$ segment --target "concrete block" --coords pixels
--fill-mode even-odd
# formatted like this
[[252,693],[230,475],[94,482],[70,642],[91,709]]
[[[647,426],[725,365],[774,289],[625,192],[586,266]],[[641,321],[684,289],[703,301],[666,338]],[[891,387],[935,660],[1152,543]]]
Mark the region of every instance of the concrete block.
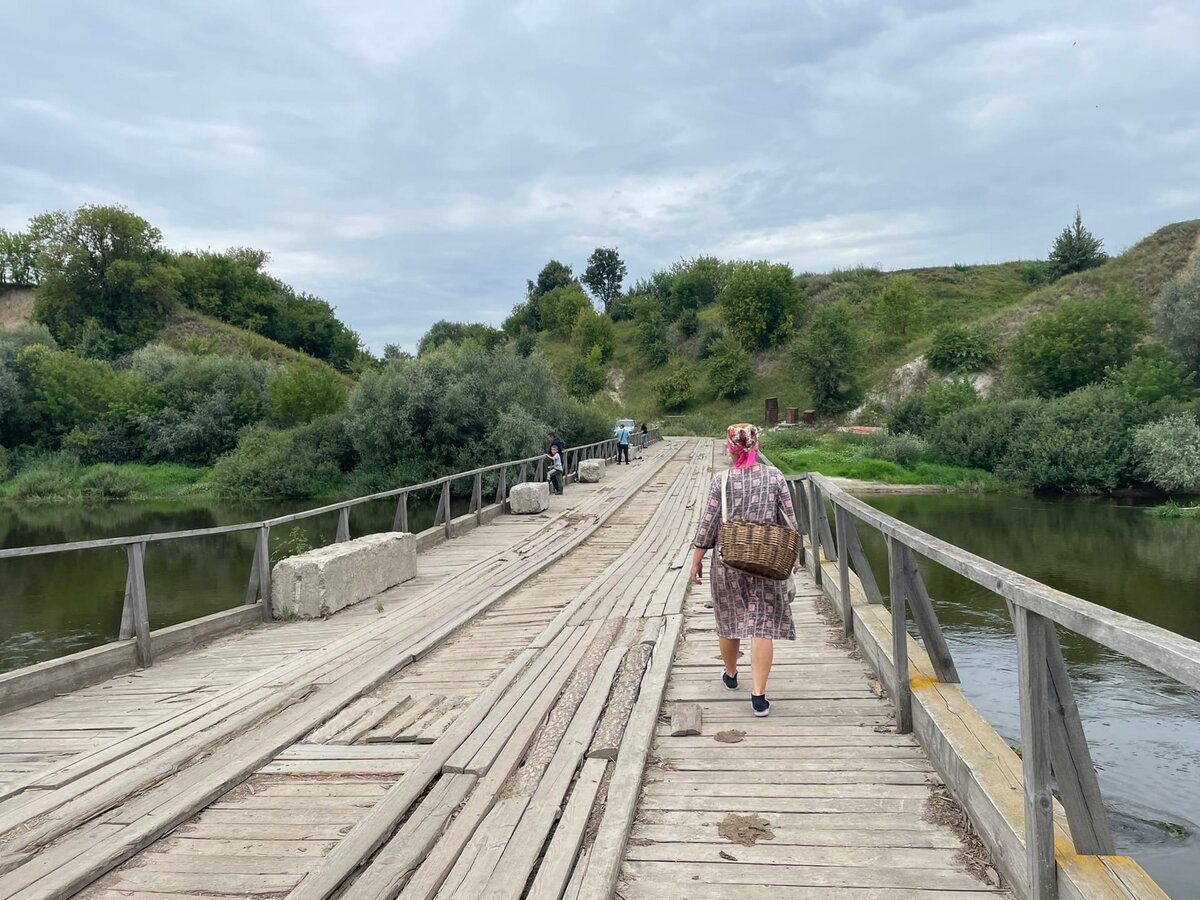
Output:
[[277,618],[321,618],[380,593],[396,585],[414,578],[417,573],[416,541],[413,534],[389,532],[337,543],[282,560],[272,571],[272,613]]
[[600,459],[582,460],[578,466],[578,481],[582,483],[592,483],[599,482],[605,476],[605,462]]
[[509,511],[513,514],[533,514],[543,512],[549,508],[550,491],[548,482],[534,483],[533,481],[513,486],[509,494]]

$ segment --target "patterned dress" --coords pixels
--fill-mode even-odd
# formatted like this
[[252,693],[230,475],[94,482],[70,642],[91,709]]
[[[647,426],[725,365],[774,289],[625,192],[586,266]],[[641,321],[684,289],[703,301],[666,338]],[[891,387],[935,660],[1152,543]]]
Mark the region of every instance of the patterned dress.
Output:
[[[719,553],[714,549],[711,562],[712,596],[717,632],[720,637],[737,639],[762,638],[795,640],[795,629],[787,589],[787,581],[776,581],[727,568],[719,562]],[[796,529],[796,517],[785,479],[777,469],[758,464],[744,469],[730,471],[728,483],[728,507],[731,520],[783,525]],[[694,544],[697,548],[712,549],[718,546],[721,518],[721,475],[712,478],[704,512]]]

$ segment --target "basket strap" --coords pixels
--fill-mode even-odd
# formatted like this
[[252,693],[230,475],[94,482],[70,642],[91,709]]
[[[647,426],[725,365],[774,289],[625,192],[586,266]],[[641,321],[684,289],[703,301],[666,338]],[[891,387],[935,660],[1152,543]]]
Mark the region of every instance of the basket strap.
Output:
[[722,524],[728,523],[728,514],[727,493],[729,477],[729,470],[727,469],[722,472],[721,479],[721,500]]

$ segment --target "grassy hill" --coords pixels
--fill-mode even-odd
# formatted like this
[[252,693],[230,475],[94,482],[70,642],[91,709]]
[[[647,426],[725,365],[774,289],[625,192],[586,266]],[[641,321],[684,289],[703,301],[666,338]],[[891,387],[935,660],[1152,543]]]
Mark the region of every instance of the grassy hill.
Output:
[[[870,333],[870,297],[877,295],[889,277],[910,274],[916,281],[925,304],[925,323],[918,336],[896,349],[873,348],[864,381],[868,392],[881,390],[899,368],[928,350],[935,326],[947,323],[989,327],[997,336],[1002,349],[1028,320],[1068,299],[1102,297],[1111,287],[1131,288],[1146,308],[1164,285],[1200,253],[1200,223],[1199,219],[1167,225],[1098,267],[1046,283],[1042,264],[1020,261],[983,265],[957,265],[886,271],[862,268],[796,276],[808,299],[809,312],[825,304],[847,299],[860,307]],[[702,397],[682,415],[701,431],[735,419],[761,420],[764,397],[777,396],[781,407],[808,408],[812,400],[790,360],[788,346],[755,355],[747,393],[736,401]],[[609,387],[602,401],[614,412],[640,419],[661,419],[664,414],[654,394],[654,384],[676,365],[699,364],[698,337],[683,339],[672,329],[675,354],[665,368],[647,368],[639,362],[632,322],[617,322],[617,345],[608,367]],[[578,353],[567,341],[542,332],[537,344],[563,378]],[[714,304],[699,311],[700,331],[721,327],[721,310]]]

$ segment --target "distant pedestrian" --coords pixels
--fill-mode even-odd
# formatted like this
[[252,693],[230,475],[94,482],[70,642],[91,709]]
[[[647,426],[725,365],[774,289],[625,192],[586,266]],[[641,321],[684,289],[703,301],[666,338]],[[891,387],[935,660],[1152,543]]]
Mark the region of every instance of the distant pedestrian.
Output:
[[550,462],[547,478],[550,484],[551,491],[556,494],[563,494],[564,471],[562,455],[557,444],[552,444],[549,452],[545,456]]
[[614,432],[614,436],[616,437],[618,454],[617,462],[618,466],[623,458],[627,466],[630,462],[629,456],[630,430],[624,423],[618,425]]
[[642,422],[640,429],[640,436],[642,449],[648,448],[649,440],[648,429],[646,423]]
[[[546,457],[550,459],[552,454],[556,449],[561,461],[565,461],[565,445],[553,430],[547,434],[548,445]],[[565,486],[565,465],[563,469],[564,476],[557,492],[562,493]]]
[[768,716],[771,707],[765,691],[773,660],[773,639],[794,640],[796,636],[786,581],[777,581],[726,567],[721,562],[718,548],[722,521],[722,491],[727,490],[726,502],[729,520],[776,524],[796,529],[796,515],[785,480],[778,470],[757,464],[758,428],[741,422],[728,428],[726,448],[730,455],[732,471],[711,479],[706,505],[695,541],[691,577],[694,584],[701,583],[704,553],[714,548],[711,577],[712,602],[721,655],[725,667],[721,677],[726,689],[738,689],[738,659],[741,640],[751,640],[752,711],[756,717]]

